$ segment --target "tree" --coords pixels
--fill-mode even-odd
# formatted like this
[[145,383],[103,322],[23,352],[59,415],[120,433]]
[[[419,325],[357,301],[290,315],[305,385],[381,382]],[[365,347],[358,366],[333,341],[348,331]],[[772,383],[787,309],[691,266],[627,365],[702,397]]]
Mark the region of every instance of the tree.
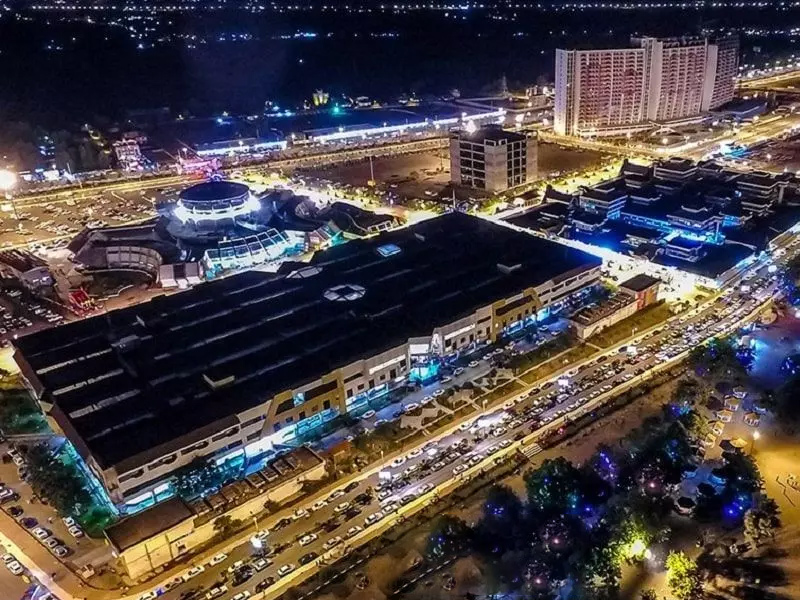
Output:
[[592,484],[597,484],[598,489],[602,483],[599,477],[595,476],[596,481],[588,482],[582,472],[563,457],[558,458],[545,460],[539,468],[526,474],[525,479],[529,509],[536,520],[546,519],[548,515],[576,514],[582,507],[584,496],[600,492]]
[[470,528],[463,519],[449,515],[442,515],[436,522],[428,538],[427,552],[428,556],[434,559],[440,559],[454,556],[468,548],[472,537],[472,533]]
[[691,351],[688,357],[689,365],[700,375],[720,379],[745,376],[752,360],[748,361],[746,357],[740,357],[737,353],[734,340],[730,338],[714,338],[706,345],[698,346]]
[[659,600],[656,592],[653,588],[649,588],[644,590],[640,593],[640,600]]
[[215,537],[220,540],[228,538],[240,528],[242,524],[242,521],[238,519],[234,519],[228,515],[222,515],[216,519],[213,524],[213,529],[215,533]]
[[790,377],[779,387],[771,397],[770,403],[775,413],[776,421],[782,425],[787,431],[793,431],[800,423],[800,412],[796,400],[800,395],[800,374]]
[[667,574],[667,584],[671,592],[677,600],[694,600],[700,597],[701,589],[701,580],[698,567],[695,562],[682,552],[670,552],[666,560]]
[[0,392],[0,429],[7,435],[31,433],[35,433],[47,430],[47,425],[43,414],[39,407],[26,390],[5,390]]
[[62,515],[80,514],[93,504],[91,495],[84,478],[74,463],[67,464],[65,455],[54,453],[46,444],[38,444],[29,449],[26,457],[28,470],[32,487],[37,496],[48,499]]
[[745,513],[744,520],[744,535],[754,546],[758,547],[766,539],[770,539],[774,538],[775,530],[781,526],[779,515],[779,508],[774,500],[768,498],[761,501],[758,506],[750,509]]
[[726,482],[726,488],[733,493],[753,493],[757,491],[761,488],[763,482],[757,465],[751,455],[746,455],[739,450],[731,452],[724,452],[722,456],[725,464],[719,470]]
[[480,548],[489,553],[496,553],[508,550],[516,546],[516,542],[521,540],[525,533],[519,530],[523,528],[523,515],[524,511],[522,503],[518,496],[508,487],[501,485],[494,485],[489,489],[486,500],[483,505],[482,518],[477,527],[475,533],[477,544]]

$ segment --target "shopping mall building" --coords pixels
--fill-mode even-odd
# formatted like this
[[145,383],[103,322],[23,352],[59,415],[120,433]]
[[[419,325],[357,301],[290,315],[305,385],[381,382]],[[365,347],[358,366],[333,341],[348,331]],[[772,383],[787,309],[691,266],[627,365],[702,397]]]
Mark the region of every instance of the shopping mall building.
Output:
[[234,461],[248,465],[313,434],[316,428],[340,414],[362,414],[371,400],[410,380],[430,380],[441,365],[534,321],[599,282],[601,260],[587,253],[475,217],[454,213],[317,252],[309,263],[286,263],[277,274],[252,271],[196,286],[186,291],[30,335],[15,341],[15,359],[54,427],[66,435],[104,486],[112,500],[129,513],[172,495],[170,479],[176,470],[203,456],[222,466]]

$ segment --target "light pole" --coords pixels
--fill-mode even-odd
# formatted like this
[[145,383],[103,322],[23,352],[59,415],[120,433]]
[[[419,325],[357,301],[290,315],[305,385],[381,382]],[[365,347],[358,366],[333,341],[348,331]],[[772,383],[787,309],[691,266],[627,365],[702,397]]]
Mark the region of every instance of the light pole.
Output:
[[12,171],[4,169],[0,169],[0,190],[4,193],[5,197],[11,204],[15,219],[19,221],[14,201],[12,191],[16,187],[18,180],[16,173]]
[[751,449],[750,451],[751,455],[754,451],[754,447],[755,443],[759,438],[760,440],[760,432],[756,430],[756,431],[753,432],[751,443]]

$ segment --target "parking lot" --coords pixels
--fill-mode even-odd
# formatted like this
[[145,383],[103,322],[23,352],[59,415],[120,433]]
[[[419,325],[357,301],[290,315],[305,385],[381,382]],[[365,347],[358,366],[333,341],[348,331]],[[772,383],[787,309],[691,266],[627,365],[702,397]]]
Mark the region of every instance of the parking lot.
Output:
[[[18,526],[50,552],[58,559],[69,564],[76,571],[91,563],[99,564],[110,559],[110,554],[103,541],[88,538],[71,516],[62,517],[57,514],[56,510],[41,499],[36,497],[26,479],[30,478],[27,472],[23,449],[30,444],[43,440],[56,444],[62,441],[47,435],[22,437],[27,441],[7,442],[0,444],[0,449],[3,453],[0,462],[0,507]],[[15,575],[21,575],[22,571],[17,569],[12,558],[7,555],[2,558],[8,571]]]

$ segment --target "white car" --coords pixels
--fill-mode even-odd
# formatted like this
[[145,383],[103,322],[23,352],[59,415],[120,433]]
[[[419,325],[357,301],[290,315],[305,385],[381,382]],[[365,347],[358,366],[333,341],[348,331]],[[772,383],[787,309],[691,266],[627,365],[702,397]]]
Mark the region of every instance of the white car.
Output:
[[262,571],[268,567],[273,564],[273,561],[264,558],[260,558],[252,563],[253,568],[258,572]]
[[365,526],[369,527],[370,526],[377,522],[385,516],[382,512],[377,512],[369,515],[365,520]]
[[278,569],[277,573],[279,577],[284,577],[296,569],[295,565],[290,563],[285,565],[284,565]]
[[434,398],[437,398],[443,395],[444,394],[444,390],[440,388],[440,389],[435,390],[432,394]]
[[310,516],[310,514],[307,509],[303,508],[298,508],[293,512],[292,516],[292,520],[298,520],[302,518],[305,518]]
[[455,475],[459,475],[468,469],[468,465],[460,464],[462,465],[457,465],[453,470],[453,474]]
[[68,529],[68,533],[74,537],[77,538],[83,537],[84,535],[83,531],[78,527],[76,526],[70,526]]
[[227,585],[222,585],[211,588],[205,595],[206,600],[214,600],[227,594],[228,590]]
[[411,412],[419,408],[419,404],[413,402],[408,404],[403,407],[405,412]]
[[330,502],[344,495],[345,491],[341,489],[336,489],[338,490],[334,490],[327,498],[327,501]]
[[300,538],[299,542],[301,546],[305,546],[310,544],[319,538],[316,533],[312,533],[304,535]]
[[231,600],[246,600],[251,597],[251,592],[247,590],[240,592],[233,596]]
[[67,516],[68,517],[63,517],[62,520],[66,527],[72,527],[77,525],[77,524],[73,517]]
[[363,527],[357,525],[352,527],[346,532],[346,536],[348,539],[353,537],[362,531],[363,531]]
[[20,563],[15,560],[6,564],[6,566],[11,573],[18,576],[24,572],[24,569]]
[[468,365],[469,368],[475,368],[479,366],[479,362],[475,360],[472,360]]
[[423,449],[421,448],[416,448],[408,453],[407,456],[408,459],[412,459],[418,457],[423,453]]
[[11,562],[17,561],[16,560],[16,558],[12,555],[8,553],[2,555],[2,562],[7,565]]
[[184,581],[188,581],[193,578],[205,571],[205,567],[202,565],[198,565],[193,567],[186,572],[182,577]]
[[376,412],[373,410],[367,410],[361,417],[361,419],[366,420],[371,418],[375,416]]
[[139,596],[138,600],[154,600],[157,598],[158,594],[155,590],[148,592]]
[[211,558],[208,563],[209,566],[214,566],[219,564],[225,561],[228,557],[228,555],[224,553],[218,553]]
[[228,567],[227,571],[232,574],[233,573],[237,571],[241,568],[245,566],[245,561],[243,560],[237,560],[239,561],[235,561],[232,565]]
[[335,507],[334,510],[337,513],[341,513],[346,511],[350,508],[351,504],[350,502],[342,502]]
[[335,536],[327,541],[323,546],[324,550],[328,551],[340,544],[344,542],[341,536]]
[[326,506],[327,506],[327,502],[324,500],[319,500],[312,505],[311,509],[312,511],[316,511],[320,510]]
[[31,532],[37,539],[41,541],[51,536],[50,532],[42,527],[35,527]]
[[405,456],[401,456],[396,458],[390,463],[392,467],[398,467],[403,465],[406,461],[406,457]]

